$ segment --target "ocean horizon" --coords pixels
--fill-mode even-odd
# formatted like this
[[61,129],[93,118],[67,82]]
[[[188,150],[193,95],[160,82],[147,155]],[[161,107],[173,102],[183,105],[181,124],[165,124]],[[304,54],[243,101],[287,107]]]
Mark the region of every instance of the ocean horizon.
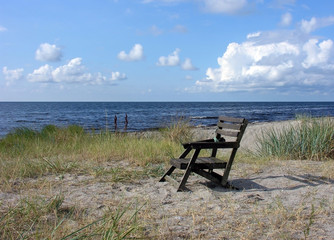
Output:
[[108,130],[113,131],[115,128],[115,117],[117,117],[117,129],[122,131],[125,127],[125,115],[128,120],[127,131],[141,131],[163,127],[181,118],[187,119],[192,126],[210,126],[216,124],[216,120],[219,115],[223,115],[246,118],[251,122],[265,122],[289,120],[293,119],[298,115],[306,115],[315,117],[328,116],[334,116],[334,102],[287,102],[283,101],[279,102],[146,102],[142,102],[0,102],[0,137],[3,137],[15,129],[25,127],[38,130],[47,125],[55,125],[61,127],[71,125],[77,125],[81,126],[86,130]]

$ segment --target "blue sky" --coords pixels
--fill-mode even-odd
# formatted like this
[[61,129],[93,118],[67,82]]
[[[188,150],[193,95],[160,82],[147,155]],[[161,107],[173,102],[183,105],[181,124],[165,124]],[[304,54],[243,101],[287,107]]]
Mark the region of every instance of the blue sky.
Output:
[[281,0],[105,0],[98,1],[77,0],[0,0],[0,101],[334,101],[334,0],[313,1]]

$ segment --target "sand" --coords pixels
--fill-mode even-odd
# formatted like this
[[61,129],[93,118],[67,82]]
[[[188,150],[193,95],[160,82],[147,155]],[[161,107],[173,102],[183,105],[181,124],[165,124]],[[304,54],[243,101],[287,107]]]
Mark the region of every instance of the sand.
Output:
[[[108,177],[98,178],[87,175],[79,175],[66,174],[62,176],[48,176],[37,179],[26,179],[25,184],[33,187],[22,191],[0,191],[0,207],[16,204],[22,198],[35,194],[47,197],[60,193],[65,196],[63,206],[74,206],[87,210],[87,214],[98,217],[102,215],[106,210],[120,204],[125,205],[131,203],[143,206],[139,214],[142,232],[146,239],[334,239],[334,180],[322,177],[324,163],[333,169],[333,164],[311,161],[271,161],[263,164],[249,163],[235,163],[230,175],[230,183],[242,190],[229,190],[216,185],[197,175],[190,175],[187,185],[191,192],[176,192],[175,188],[167,182],[159,182],[157,178],[151,178],[125,183],[119,182],[113,183],[108,181]],[[275,127],[280,128],[296,122],[282,122],[249,124],[241,144],[243,153],[256,147],[256,135],[261,129]],[[195,130],[195,138],[208,137],[212,135],[212,128],[199,128]],[[36,190],[33,186],[45,182],[52,188]],[[123,168],[133,167],[123,163]]]

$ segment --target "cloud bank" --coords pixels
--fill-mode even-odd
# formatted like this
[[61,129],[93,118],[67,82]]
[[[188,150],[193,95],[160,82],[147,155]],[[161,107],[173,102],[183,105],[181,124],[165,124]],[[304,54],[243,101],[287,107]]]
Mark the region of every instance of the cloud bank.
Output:
[[235,91],[276,90],[285,90],[285,91],[302,89],[306,91],[321,91],[326,92],[329,87],[334,87],[334,74],[333,41],[330,39],[325,39],[308,34],[319,28],[334,24],[334,17],[320,19],[314,18],[308,21],[304,19],[299,25],[299,29],[285,31],[281,30],[250,34],[247,37],[247,41],[240,43],[230,43],[222,56],[217,59],[219,68],[209,67],[206,72],[207,78],[196,82],[195,89],[199,91],[212,91],[216,92]]
[[96,73],[94,74],[87,72],[85,67],[82,63],[82,58],[74,58],[68,62],[68,64],[60,66],[54,69],[53,67],[47,64],[35,70],[31,73],[27,75],[28,81],[32,82],[55,83],[71,83],[94,84],[113,83],[118,80],[122,80],[126,79],[126,75],[118,72],[112,72],[112,77],[108,78],[100,73]]

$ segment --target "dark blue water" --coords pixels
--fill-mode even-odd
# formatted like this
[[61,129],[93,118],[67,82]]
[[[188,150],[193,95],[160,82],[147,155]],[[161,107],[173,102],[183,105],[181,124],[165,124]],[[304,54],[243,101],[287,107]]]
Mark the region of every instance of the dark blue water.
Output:
[[44,126],[50,124],[58,126],[66,126],[72,124],[83,126],[87,130],[93,129],[97,130],[114,128],[114,116],[117,115],[118,119],[118,128],[123,130],[125,113],[128,115],[128,131],[137,131],[161,127],[181,117],[189,118],[192,125],[202,125],[207,126],[216,124],[216,116],[223,115],[247,118],[250,122],[275,121],[293,119],[298,114],[305,114],[313,116],[334,116],[334,102],[32,102],[15,102],[11,103],[7,102],[0,102],[0,137],[4,136],[14,129],[20,127],[26,127],[38,130]]

